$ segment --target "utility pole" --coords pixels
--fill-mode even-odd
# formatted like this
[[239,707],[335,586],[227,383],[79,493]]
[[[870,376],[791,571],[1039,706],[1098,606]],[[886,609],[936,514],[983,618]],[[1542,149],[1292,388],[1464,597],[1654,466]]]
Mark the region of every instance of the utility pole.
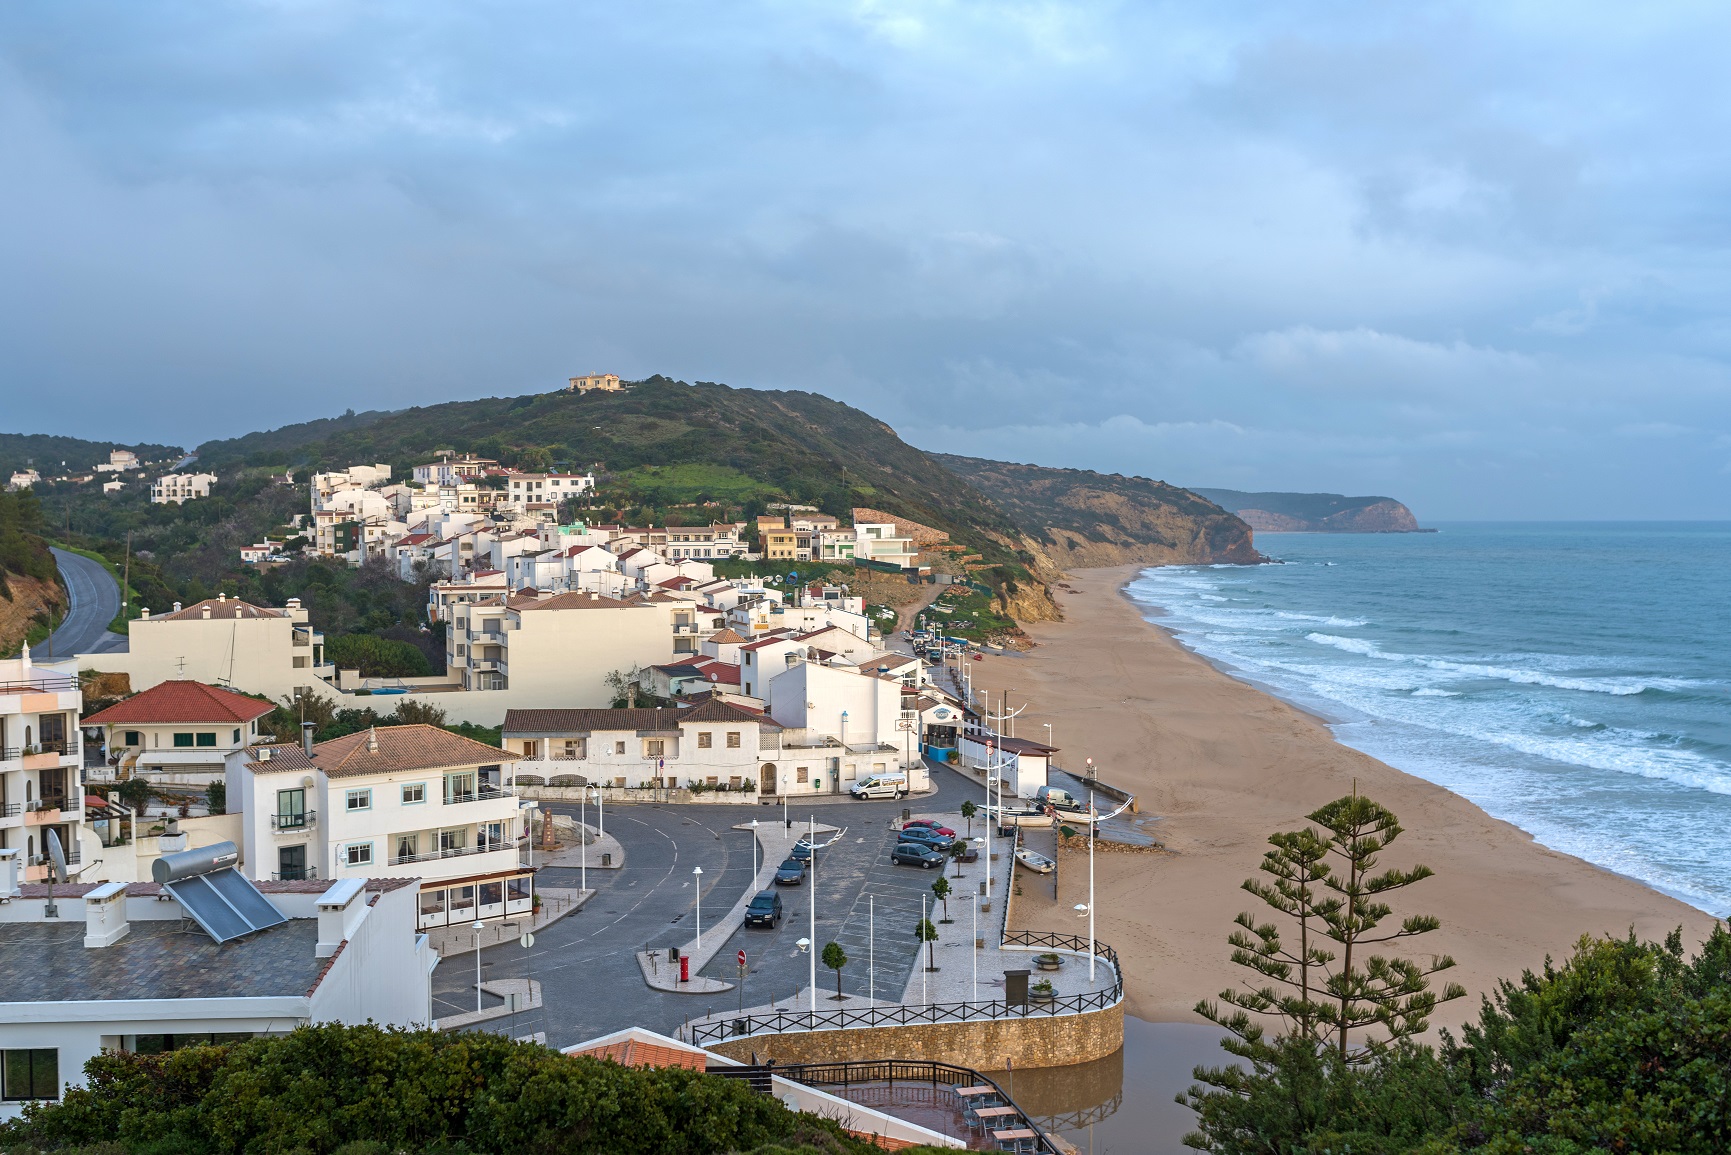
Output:
[[[132,532],[130,529],[127,533],[123,571],[123,580],[121,594],[122,600],[121,615],[123,623],[130,620],[129,578],[130,562],[130,544]],[[304,720],[304,704],[303,706],[303,722]]]

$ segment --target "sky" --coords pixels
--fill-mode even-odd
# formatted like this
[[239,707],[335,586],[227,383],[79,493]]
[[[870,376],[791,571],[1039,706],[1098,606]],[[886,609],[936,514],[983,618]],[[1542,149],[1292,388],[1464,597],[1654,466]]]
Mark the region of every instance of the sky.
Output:
[[28,0],[0,5],[0,429],[187,444],[340,412],[552,390],[574,373],[603,372],[821,392],[871,411],[924,449],[1147,475],[1185,485],[1395,495],[1423,518],[1731,518],[1731,134],[1731,7],[1721,4],[1129,3],[592,3],[277,0],[216,4]]

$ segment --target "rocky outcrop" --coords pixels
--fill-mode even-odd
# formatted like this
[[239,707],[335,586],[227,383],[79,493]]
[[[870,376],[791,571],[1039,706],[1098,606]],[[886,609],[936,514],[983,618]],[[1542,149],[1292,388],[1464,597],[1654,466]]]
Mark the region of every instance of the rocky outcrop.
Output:
[[0,597],[0,654],[12,655],[19,651],[32,625],[45,622],[64,614],[67,603],[65,593],[57,584],[13,573],[0,577],[6,584],[8,596]]
[[1326,493],[1300,493],[1248,492],[1205,488],[1194,491],[1235,514],[1256,530],[1263,532],[1308,532],[1387,533],[1429,532],[1420,527],[1410,509],[1395,499],[1377,496],[1355,497]]

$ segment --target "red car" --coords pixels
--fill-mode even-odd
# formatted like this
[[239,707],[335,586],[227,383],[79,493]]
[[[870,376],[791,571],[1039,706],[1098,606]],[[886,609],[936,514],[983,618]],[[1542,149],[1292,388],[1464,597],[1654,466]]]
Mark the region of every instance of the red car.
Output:
[[935,821],[919,819],[905,823],[902,829],[907,830],[922,828],[930,830],[945,837],[954,838],[956,833],[953,829],[941,825]]

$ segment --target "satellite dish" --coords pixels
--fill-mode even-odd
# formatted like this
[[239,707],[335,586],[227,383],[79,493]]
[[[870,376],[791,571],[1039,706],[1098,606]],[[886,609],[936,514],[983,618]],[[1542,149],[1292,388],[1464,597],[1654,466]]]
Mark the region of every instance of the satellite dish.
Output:
[[56,831],[51,829],[46,832],[47,848],[52,861],[55,880],[63,882],[67,879],[67,864],[62,844]]

